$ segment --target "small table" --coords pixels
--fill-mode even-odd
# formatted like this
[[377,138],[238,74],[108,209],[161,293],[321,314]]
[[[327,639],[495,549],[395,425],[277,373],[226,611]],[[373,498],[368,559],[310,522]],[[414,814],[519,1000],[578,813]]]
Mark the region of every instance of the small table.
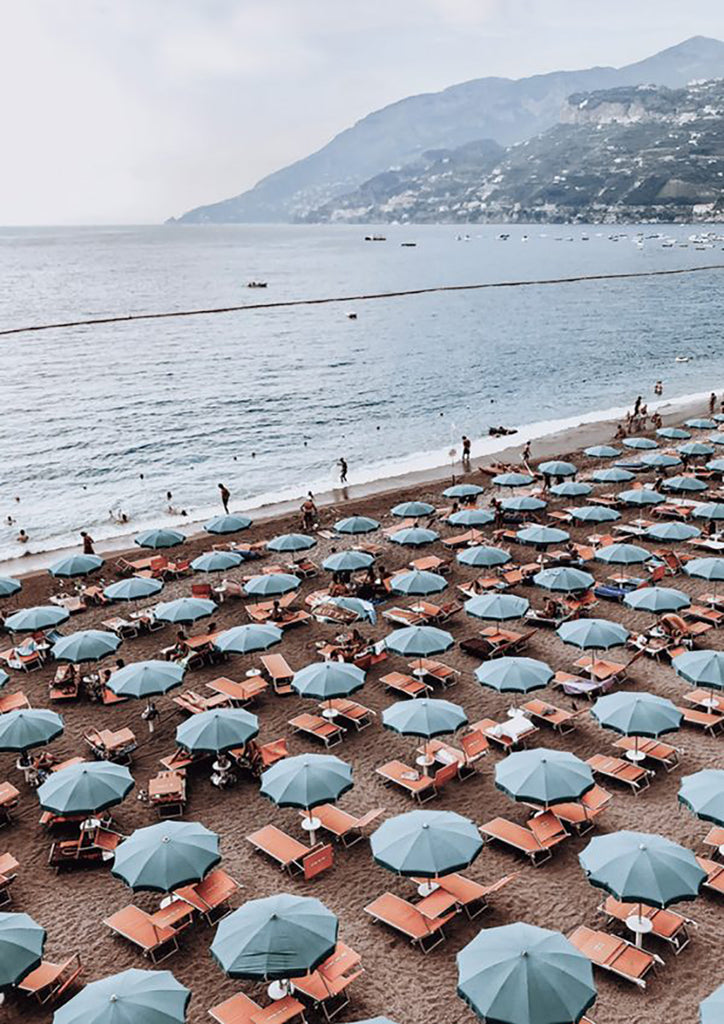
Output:
[[644,935],[650,933],[653,929],[653,923],[648,917],[636,914],[633,914],[626,919],[625,924],[635,935],[635,943],[637,947],[641,947]]
[[293,983],[287,979],[280,979],[272,982],[268,987],[267,991],[269,998],[277,1002],[285,998],[293,993],[294,989]]

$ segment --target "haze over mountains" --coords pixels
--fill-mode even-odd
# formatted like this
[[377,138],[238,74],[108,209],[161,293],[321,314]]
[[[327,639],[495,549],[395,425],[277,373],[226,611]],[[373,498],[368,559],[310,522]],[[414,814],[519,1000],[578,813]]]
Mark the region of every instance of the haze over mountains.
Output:
[[433,150],[455,151],[453,161],[464,176],[478,175],[481,180],[507,147],[533,138],[557,125],[571,95],[650,83],[675,89],[692,81],[724,77],[724,43],[714,39],[694,37],[639,62],[619,68],[598,67],[577,71],[561,71],[523,79],[483,78],[456,85],[440,92],[410,97],[374,112],[338,135],[319,151],[262,179],[255,187],[237,196],[191,210],[178,219],[187,223],[229,223],[288,222],[317,219],[335,219],[335,210],[349,209],[350,199],[362,185],[369,189],[370,180],[393,170],[434,166],[436,160],[450,160],[450,154],[429,153]]

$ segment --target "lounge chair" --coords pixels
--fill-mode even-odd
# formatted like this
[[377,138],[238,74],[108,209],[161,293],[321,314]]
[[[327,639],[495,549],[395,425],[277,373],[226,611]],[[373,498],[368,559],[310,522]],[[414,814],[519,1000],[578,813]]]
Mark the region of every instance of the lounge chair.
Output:
[[724,729],[724,715],[713,711],[705,711],[679,706],[677,706],[677,710],[683,715],[683,723],[700,728],[714,736]]
[[377,922],[381,922],[406,936],[426,954],[445,939],[443,926],[455,916],[455,911],[436,917],[428,917],[420,911],[417,906],[391,893],[387,892],[382,895],[366,906],[363,910]]
[[496,745],[506,752],[525,746],[530,738],[539,731],[534,723],[521,714],[499,723],[490,718],[484,718],[472,724],[471,729],[480,731],[490,743]]
[[90,830],[81,832],[76,838],[65,840],[61,839],[53,843],[50,850],[48,862],[58,873],[64,868],[71,868],[87,866],[101,866],[113,860],[115,850],[125,836],[101,824]]
[[191,584],[191,595],[196,598],[208,600],[213,600],[213,593],[211,584],[208,582],[196,582]]
[[724,895],[724,864],[715,861],[707,858],[697,856],[696,860],[701,868],[707,873],[707,877],[702,884],[702,888],[706,889],[719,895]]
[[268,689],[268,682],[259,675],[251,677],[239,682],[223,677],[219,677],[206,684],[207,688],[227,698],[233,707],[245,707],[256,701]]
[[264,744],[257,744],[255,740],[250,740],[244,747],[231,750],[230,754],[234,757],[238,765],[249,770],[255,778],[260,777],[264,770],[281,760],[289,756],[289,752],[286,739],[281,738]]
[[437,661],[425,658],[420,658],[410,663],[410,671],[415,673],[417,678],[429,685],[439,685],[442,689],[446,689],[455,684],[460,674],[458,670]]
[[20,792],[14,785],[6,781],[0,784],[0,827],[11,823],[13,819],[12,813],[19,804]]
[[294,676],[294,672],[288,664],[283,655],[277,654],[261,656],[262,673],[271,683],[275,693],[286,696],[292,693],[291,682]]
[[330,708],[336,712],[336,719],[340,719],[347,725],[358,731],[363,730],[372,724],[372,720],[376,713],[365,706],[348,698],[335,698],[330,701],[324,701],[319,705],[320,709]]
[[[384,808],[375,808],[359,818],[333,804],[325,804],[315,807],[313,814],[320,822],[320,827],[333,836],[335,840],[340,841],[344,847],[348,848],[365,838],[365,828],[374,822],[384,812]],[[300,815],[306,816],[306,811],[300,811]]]
[[58,964],[48,961],[42,960],[38,967],[25,976],[17,985],[18,990],[35,999],[42,1005],[56,1002],[72,988],[80,976],[83,970],[80,955],[76,953],[65,961]]
[[150,778],[148,784],[148,793],[149,803],[154,806],[160,819],[172,819],[181,817],[184,813],[186,801],[186,780],[184,771],[172,770],[165,770]]
[[659,957],[640,948],[620,937],[584,926],[579,926],[568,936],[569,940],[578,950],[589,958],[594,965],[611,972],[645,989],[647,975],[659,964],[664,964]]
[[408,608],[398,607],[394,607],[383,612],[383,618],[392,623],[401,626],[414,626],[427,624],[428,619],[424,614]]
[[234,879],[222,868],[215,868],[199,882],[176,889],[173,894],[177,898],[185,901],[197,911],[211,926],[231,912],[231,899],[241,888],[238,882]]
[[724,847],[724,827],[715,825],[709,831],[702,841],[705,846],[714,848],[718,852],[720,848]]
[[551,858],[553,849],[571,835],[551,810],[529,820],[527,827],[498,816],[481,826],[480,830],[486,843],[496,840],[517,850],[527,856],[534,867]]
[[273,1024],[278,1020],[287,1022],[299,1017],[304,1024],[304,1005],[292,996],[288,995],[265,1009],[241,992],[240,992],[207,1011],[210,1017],[219,1024]]
[[[194,910],[186,901],[178,900],[180,911],[174,908],[174,913],[163,914],[162,910],[150,915],[135,905],[130,905],[106,918],[103,923],[109,927],[113,933],[122,937],[136,946],[155,964],[162,962],[178,950],[178,934],[192,922]],[[179,922],[170,923],[177,912],[179,915]]]
[[563,691],[566,695],[574,697],[582,697],[591,700],[610,691],[616,685],[616,676],[612,675],[602,681],[597,679],[592,679],[562,671],[557,671],[554,676],[553,685]]
[[458,768],[457,763],[450,764],[438,769],[432,776],[425,776],[396,759],[376,769],[376,773],[385,779],[386,783],[396,785],[405,790],[411,798],[423,803],[435,797],[446,782],[457,776]]
[[343,942],[338,942],[332,954],[314,971],[304,976],[294,978],[294,990],[310,1001],[316,1009],[321,1010],[327,1020],[330,1021],[350,1003],[347,991],[350,985],[364,973],[364,969],[360,966],[361,956]]
[[331,845],[319,844],[311,848],[288,835],[273,825],[268,825],[247,836],[247,839],[256,850],[264,853],[279,864],[280,868],[292,874],[299,872],[304,874],[305,879],[310,879],[333,865],[333,849]]
[[222,693],[217,693],[213,696],[207,697],[192,690],[188,690],[171,697],[172,701],[176,708],[186,714],[193,715],[218,708],[228,707],[232,704],[229,697]]
[[587,713],[586,709],[575,711],[567,711],[539,698],[535,698],[522,705],[521,710],[539,724],[549,726],[562,735],[572,731],[575,727],[576,720]]
[[17,871],[19,863],[12,854],[6,853],[0,856],[0,907],[7,906],[12,900],[10,889],[17,876]]
[[295,732],[302,733],[320,741],[328,748],[341,743],[344,737],[345,729],[334,722],[317,715],[308,713],[302,713],[289,720],[289,724]]
[[15,710],[26,709],[31,707],[30,703],[25,693],[21,691],[8,694],[0,695],[0,714],[4,714]]
[[109,729],[98,730],[90,728],[84,735],[84,739],[96,758],[102,760],[107,760],[123,764],[131,764],[132,756],[138,745],[134,733],[128,728],[123,728],[114,732]]
[[655,908],[639,903],[626,903],[609,896],[599,908],[600,912],[604,914],[608,923],[615,923],[624,925],[630,916],[640,914],[652,923],[651,935],[670,944],[673,954],[677,955],[689,944],[691,937],[689,929],[697,926],[694,921],[672,910]]
[[669,744],[653,739],[641,737],[631,737],[623,736],[612,745],[618,750],[622,750],[627,752],[636,750],[650,760],[664,767],[668,773],[679,765],[679,749]]
[[579,801],[575,801],[557,804],[552,808],[554,814],[566,825],[572,828],[578,835],[582,835],[594,828],[597,818],[608,806],[612,799],[612,795],[598,785],[595,786],[584,794]]
[[407,697],[414,698],[420,696],[428,696],[432,691],[430,686],[417,677],[396,671],[394,671],[381,677],[380,682],[389,690]]
[[460,738],[461,749],[439,739],[434,739],[427,742],[421,752],[426,752],[444,764],[458,764],[458,777],[463,780],[477,774],[477,763],[488,754],[489,744],[483,732],[474,729]]
[[[435,885],[455,898],[457,907],[471,920],[477,917],[489,907],[488,898],[505,887],[518,876],[520,872],[515,872],[504,876],[496,882],[489,885],[483,885],[476,881],[469,879],[458,873],[454,873],[435,878]],[[431,881],[428,879],[416,878],[412,880],[419,884]]]
[[630,761],[616,757],[602,754],[597,754],[586,759],[594,774],[599,774],[629,786],[634,794],[638,794],[649,787],[652,771]]
[[132,639],[137,637],[139,632],[139,627],[137,623],[125,619],[119,616],[115,616],[101,622],[102,626],[107,630],[114,633],[122,639]]

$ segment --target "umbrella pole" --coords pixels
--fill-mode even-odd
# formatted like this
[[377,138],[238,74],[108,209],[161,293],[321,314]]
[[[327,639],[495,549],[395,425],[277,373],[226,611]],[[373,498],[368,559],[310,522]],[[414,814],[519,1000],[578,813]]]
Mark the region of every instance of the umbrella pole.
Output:
[[314,847],[316,840],[316,829],[318,828],[319,824],[318,820],[313,817],[313,811],[309,807],[305,808],[307,817],[302,820],[302,828],[309,832],[310,846]]

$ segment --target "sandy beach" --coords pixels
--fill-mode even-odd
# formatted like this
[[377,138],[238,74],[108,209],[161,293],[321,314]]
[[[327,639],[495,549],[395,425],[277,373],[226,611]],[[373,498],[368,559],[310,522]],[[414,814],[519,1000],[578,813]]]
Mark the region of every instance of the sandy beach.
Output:
[[[282,891],[317,896],[340,917],[340,938],[360,953],[365,973],[350,990],[351,1002],[338,1019],[354,1021],[383,1014],[402,1024],[472,1024],[476,1017],[456,995],[455,954],[483,928],[522,920],[569,933],[577,924],[605,927],[598,909],[604,894],[587,884],[577,860],[588,839],[572,837],[538,870],[502,846],[488,846],[465,874],[486,884],[516,870],[519,876],[491,900],[491,909],[473,922],[460,915],[447,927],[447,941],[426,956],[385,926],[373,924],[362,908],[385,890],[411,898],[415,885],[373,864],[367,841],[336,852],[334,868],[310,883],[287,877],[269,860],[254,853],[245,836],[269,822],[302,839],[297,812],[278,809],[259,794],[257,785],[246,777],[228,791],[215,790],[203,769],[189,777],[186,821],[198,820],[220,833],[223,865],[243,886],[238,902]],[[146,966],[139,951],[109,933],[102,919],[132,901],[145,908],[157,906],[158,896],[134,895],[104,867],[56,874],[46,864],[51,841],[40,826],[36,795],[19,781],[14,755],[1,753],[0,776],[22,789],[15,822],[1,832],[0,852],[8,850],[20,861],[11,909],[26,911],[48,929],[46,956],[55,961],[80,950],[88,981],[127,967]],[[596,970],[599,998],[589,1017],[598,1024],[648,1024],[654,1020],[695,1024],[699,1001],[724,980],[720,956],[722,908],[713,894],[675,908],[698,922],[690,946],[677,958],[662,943],[646,943],[666,961],[644,991]],[[681,766],[670,773],[658,769],[649,789],[638,797],[611,782],[612,801],[594,835],[629,828],[660,833],[702,854],[707,825],[679,806],[676,796],[682,776],[706,767],[724,767],[722,741],[686,727],[670,739],[681,751]],[[145,788],[174,746],[174,729],[182,719],[168,696],[158,701],[162,721],[149,738],[136,701],[107,707],[82,700],[60,707],[66,730],[50,749],[60,759],[84,752],[83,734],[90,726],[131,727],[140,741],[132,769],[138,788]],[[409,798],[382,784],[374,769],[394,756],[409,761],[413,741],[384,730],[378,720],[359,735],[351,731],[333,752],[353,765],[355,786],[339,803],[356,814],[382,806],[387,817],[411,809]],[[361,511],[394,526],[389,510],[397,501],[414,496],[440,507],[451,470],[440,467],[318,496],[320,527],[325,533],[339,517]],[[266,1005],[265,987],[227,979],[208,953],[213,930],[198,924],[183,935],[180,952],[164,964],[193,991],[188,1020],[194,1024],[208,1020],[207,1010],[240,989]],[[511,700],[479,686],[472,673],[480,661],[462,652],[457,642],[478,632],[485,624],[460,613],[447,624],[457,643],[439,659],[459,671],[459,681],[445,696],[464,706],[470,721],[504,717]],[[499,814],[524,824],[529,814],[494,787],[493,769],[502,754],[492,749],[477,777],[447,785],[440,799],[428,805],[457,811],[480,824]],[[602,464],[581,454],[583,447],[612,440],[617,416],[561,429],[533,442],[533,462],[553,456],[570,456],[583,480]],[[24,577],[22,593],[4,602],[3,612],[47,602],[49,596],[74,589],[42,571],[57,551],[4,563],[0,572]],[[283,698],[269,692],[258,705],[262,741],[287,736],[292,754],[312,749],[311,742],[292,734],[287,720],[312,706],[295,695]],[[542,728],[530,745],[569,750],[582,757],[611,750],[616,735],[601,729],[590,715],[582,715],[568,736]],[[441,541],[459,531],[439,520],[441,540],[421,551],[391,544],[380,531],[369,539],[385,547],[377,562],[397,571],[423,553],[452,558],[447,596],[477,573],[456,562]],[[655,693],[681,703],[687,688],[666,662],[640,657],[625,688]],[[315,660],[315,642],[333,638],[335,627],[311,622],[287,633],[279,650],[295,671]],[[243,539],[255,542],[299,528],[298,502],[259,509]],[[538,629],[524,653],[569,672],[580,652],[563,644],[550,629]],[[407,668],[403,658],[392,655],[371,670],[357,699],[378,714],[394,700],[379,681],[384,673]],[[204,685],[221,674],[240,681],[259,657],[233,655],[225,665],[189,671],[183,688],[209,694]],[[168,625],[163,631],[126,640],[119,651],[128,662],[152,658],[173,641],[175,629]],[[24,690],[33,707],[45,707],[53,667],[29,674],[14,672],[3,693]],[[113,813],[118,829],[126,834],[156,820],[154,810],[131,794]],[[4,1008],[7,1021],[47,1022],[52,1011],[11,995]],[[601,600],[596,613],[638,631],[650,625],[650,616]],[[665,425],[706,411],[701,395],[659,404]],[[108,583],[114,579],[113,562],[122,553],[140,554],[125,536],[98,548],[109,557],[100,575]],[[172,554],[193,557],[218,541],[187,523],[188,541]],[[99,627],[112,611],[93,606],[65,623],[64,631]],[[318,565],[330,552],[352,546],[353,538],[320,536],[310,555]],[[246,621],[241,601],[228,600],[213,617],[221,629]],[[527,434],[522,430],[494,454],[500,461],[516,463]],[[665,582],[692,595],[704,593],[707,584],[679,573]],[[327,573],[301,583],[294,607],[304,607],[307,594],[328,583]],[[165,584],[163,600],[191,593],[191,577]],[[380,639],[392,629],[380,614],[377,624],[360,627],[367,638]],[[281,558],[270,552],[266,559],[226,573],[231,580]],[[490,454],[475,448],[470,481],[485,482],[476,465],[490,462]],[[514,589],[539,608],[547,594],[535,586]],[[710,631],[698,645],[723,649],[724,629]],[[516,563],[532,561],[531,548],[507,543]],[[611,567],[590,560],[584,567],[600,580],[611,574]],[[549,688],[540,694],[562,707],[574,707],[572,700]],[[572,539],[581,543],[595,530],[586,524],[570,527]],[[405,598],[387,602],[379,609],[415,603]],[[623,511],[623,524],[638,517],[637,509]],[[571,502],[556,498],[548,509],[561,509]],[[310,1010],[308,1021],[323,1019]],[[652,472],[636,477],[651,482]]]

